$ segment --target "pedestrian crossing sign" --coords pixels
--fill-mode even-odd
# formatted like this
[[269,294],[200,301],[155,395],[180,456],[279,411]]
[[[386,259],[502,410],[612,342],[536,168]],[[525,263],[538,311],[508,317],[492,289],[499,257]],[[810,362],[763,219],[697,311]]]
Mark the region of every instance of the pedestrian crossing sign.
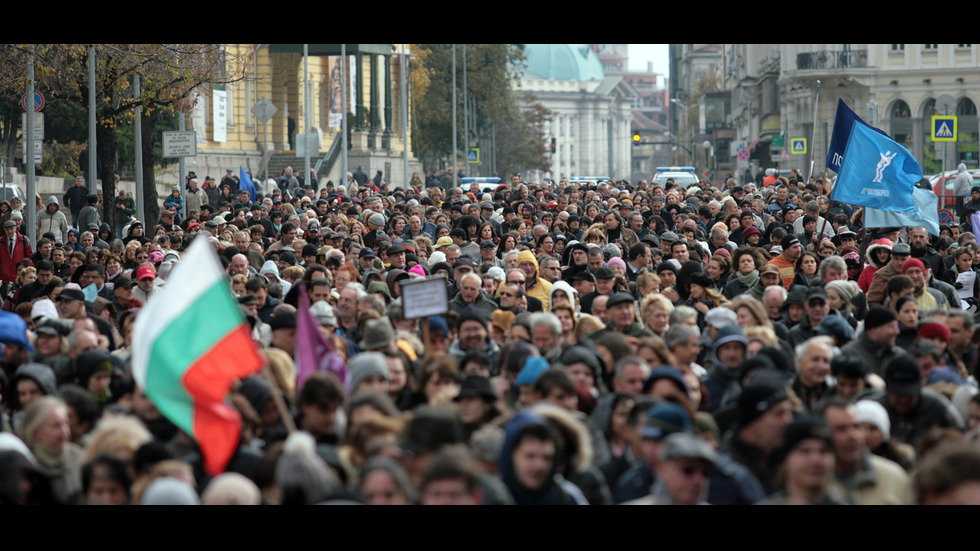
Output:
[[805,138],[791,138],[791,154],[807,154],[807,144]]
[[957,116],[943,115],[936,115],[932,117],[932,141],[954,142],[957,141]]
[[467,152],[467,162],[471,164],[480,164],[480,148],[470,148]]

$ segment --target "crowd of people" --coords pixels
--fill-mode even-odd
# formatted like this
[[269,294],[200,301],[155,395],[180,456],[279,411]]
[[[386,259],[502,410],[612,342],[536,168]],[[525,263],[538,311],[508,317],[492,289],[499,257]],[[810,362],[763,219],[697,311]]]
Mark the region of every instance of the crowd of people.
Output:
[[[492,190],[460,184],[451,173],[415,175],[406,187],[348,174],[347,185],[271,178],[254,199],[231,172],[198,188],[196,176],[163,200],[161,218],[146,231],[121,193],[114,226],[91,217],[99,198],[78,190],[39,209],[37,244],[28,243],[22,209],[0,203],[0,275],[3,306],[27,330],[1,330],[3,430],[0,434],[0,502],[12,504],[887,504],[980,503],[980,408],[976,314],[980,300],[980,247],[970,224],[893,228],[865,228],[862,209],[830,200],[830,181],[770,170],[751,181],[681,187],[670,181],[526,182],[519,173]],[[133,328],[143,306],[160,296],[185,250],[201,235],[211,243],[267,367],[235,384],[227,400],[241,416],[242,437],[223,474],[208,473],[194,439],[178,429],[134,381],[130,364]],[[313,316],[349,376],[317,372],[297,384],[297,324],[305,293]],[[444,277],[446,313],[421,319],[406,318],[403,284],[432,276]],[[980,206],[978,187],[962,218]],[[201,332],[212,324],[194,319]]]

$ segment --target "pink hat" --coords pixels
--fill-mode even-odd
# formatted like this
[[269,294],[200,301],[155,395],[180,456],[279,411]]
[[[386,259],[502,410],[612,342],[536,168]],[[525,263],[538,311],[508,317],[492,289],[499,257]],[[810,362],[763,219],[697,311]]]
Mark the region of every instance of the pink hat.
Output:
[[409,271],[409,273],[417,275],[421,277],[426,277],[426,275],[424,269],[421,265],[414,265]]
[[613,257],[605,264],[608,266],[618,265],[624,269],[625,271],[626,267],[625,261],[620,257]]

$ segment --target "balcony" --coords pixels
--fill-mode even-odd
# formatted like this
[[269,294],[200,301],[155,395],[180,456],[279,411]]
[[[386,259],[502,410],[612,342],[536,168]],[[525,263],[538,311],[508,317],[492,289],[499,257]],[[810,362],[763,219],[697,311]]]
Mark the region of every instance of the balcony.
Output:
[[844,50],[840,51],[823,51],[797,54],[797,70],[822,70],[837,69],[866,68],[868,56],[867,50]]

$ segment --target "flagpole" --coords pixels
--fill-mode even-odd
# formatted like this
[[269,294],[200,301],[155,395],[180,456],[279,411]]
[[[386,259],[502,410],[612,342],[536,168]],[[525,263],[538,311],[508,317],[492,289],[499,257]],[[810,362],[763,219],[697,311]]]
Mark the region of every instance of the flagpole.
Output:
[[[821,81],[817,79],[817,88],[814,103],[813,128],[812,127],[811,137],[810,152],[811,159],[807,181],[805,185],[809,183],[809,179],[812,178],[814,161],[813,158],[813,153],[815,150],[815,137],[817,122],[817,115],[819,100],[819,96]],[[821,234],[822,236],[822,229]]]

